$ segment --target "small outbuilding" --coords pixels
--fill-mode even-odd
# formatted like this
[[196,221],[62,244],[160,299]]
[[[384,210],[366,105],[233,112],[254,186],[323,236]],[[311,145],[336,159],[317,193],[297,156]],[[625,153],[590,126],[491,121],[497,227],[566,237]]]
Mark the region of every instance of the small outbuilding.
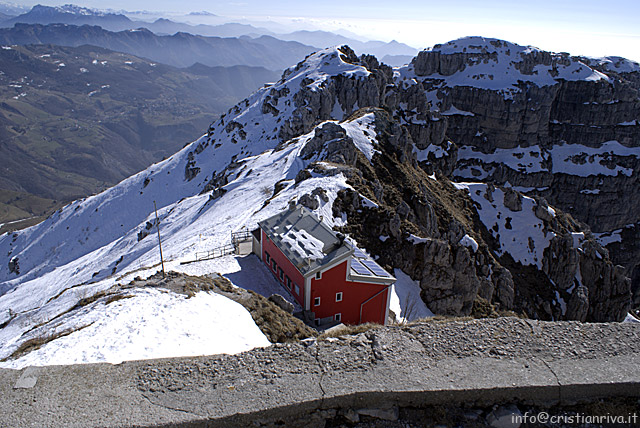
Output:
[[350,243],[343,235],[332,230],[306,208],[299,205],[291,204],[289,209],[259,223],[259,228],[254,235],[254,250],[286,289],[292,294],[308,314],[311,313],[316,325],[320,326],[328,323],[339,322],[347,324],[359,324],[369,322],[385,324],[388,318],[391,287],[396,280],[363,251]]

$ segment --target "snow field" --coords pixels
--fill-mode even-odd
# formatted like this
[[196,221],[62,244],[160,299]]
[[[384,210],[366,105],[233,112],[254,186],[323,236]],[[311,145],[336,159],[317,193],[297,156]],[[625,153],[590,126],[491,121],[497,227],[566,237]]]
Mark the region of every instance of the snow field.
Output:
[[77,331],[52,341],[16,360],[0,364],[7,368],[21,368],[32,365],[50,365],[104,362],[116,364],[123,361],[180,356],[192,356],[222,353],[238,353],[257,347],[271,345],[268,340],[255,324],[249,312],[241,305],[223,296],[213,293],[201,292],[190,298],[159,289],[146,289],[133,291],[133,297],[120,300],[106,305],[101,303],[87,313],[72,317],[58,330],[72,329]]

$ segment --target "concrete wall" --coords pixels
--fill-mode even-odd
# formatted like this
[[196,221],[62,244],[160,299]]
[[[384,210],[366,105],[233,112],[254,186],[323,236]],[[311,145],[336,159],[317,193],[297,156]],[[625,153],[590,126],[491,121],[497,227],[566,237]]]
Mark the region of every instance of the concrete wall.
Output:
[[272,346],[240,354],[130,362],[117,365],[103,364],[30,368],[20,371],[0,369],[0,427],[99,427],[146,426],[209,427],[288,426],[323,427],[328,419],[349,419],[365,415],[384,420],[402,420],[407,409],[418,409],[430,406],[488,406],[507,404],[548,406],[617,398],[640,399],[640,327],[632,324],[547,323],[510,318],[464,322],[427,323],[410,327],[386,327],[347,337]]

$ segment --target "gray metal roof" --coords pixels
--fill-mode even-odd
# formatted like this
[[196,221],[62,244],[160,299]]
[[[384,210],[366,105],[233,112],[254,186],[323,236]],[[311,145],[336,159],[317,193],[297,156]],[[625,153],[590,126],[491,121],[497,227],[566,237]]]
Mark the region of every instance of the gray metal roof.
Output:
[[308,209],[300,205],[295,205],[280,213],[259,223],[260,227],[273,242],[300,271],[305,276],[327,265],[352,257],[349,275],[353,280],[363,280],[367,282],[390,283],[395,282],[395,278],[383,269],[369,256],[350,242],[346,240],[344,236],[330,229]]
[[290,208],[278,214],[259,223],[259,225],[273,242],[300,271],[304,275],[314,271],[318,268],[346,258],[353,253],[353,249],[339,235],[324,224],[310,211],[306,208],[298,205],[294,209]]

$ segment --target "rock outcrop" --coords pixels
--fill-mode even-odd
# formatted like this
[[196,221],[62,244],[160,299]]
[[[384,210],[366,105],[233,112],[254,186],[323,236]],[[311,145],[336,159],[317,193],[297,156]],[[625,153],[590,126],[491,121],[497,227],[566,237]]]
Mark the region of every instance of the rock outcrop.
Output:
[[[451,175],[455,179],[509,184],[532,196],[542,196],[552,205],[570,213],[597,233],[610,232],[636,223],[640,217],[640,131],[640,65],[620,58],[590,59],[546,52],[493,39],[467,38],[447,43],[422,52],[401,72],[407,79],[413,77],[424,89],[434,108],[447,118],[445,134],[457,147],[455,169]],[[640,288],[635,272],[640,253],[635,248],[631,257],[628,252],[612,251],[612,258],[624,266],[636,289]],[[432,167],[428,161],[423,167],[431,173]]]
[[[346,216],[348,223],[342,230],[357,239],[389,269],[398,268],[420,283],[422,298],[434,313],[450,315],[469,315],[477,296],[485,299],[502,311],[515,310],[540,319],[622,320],[629,308],[629,282],[621,268],[614,266],[608,258],[608,253],[573,219],[551,209],[544,199],[527,198],[527,209],[523,207],[525,197],[512,188],[500,189],[489,185],[479,197],[491,204],[502,206],[505,228],[521,227],[529,216],[539,219],[544,235],[549,237],[546,245],[533,235],[524,244],[525,250],[541,255],[539,268],[505,252],[500,236],[481,214],[482,207],[453,186],[446,178],[439,180],[427,175],[411,155],[414,145],[411,135],[380,109],[374,112],[379,152],[370,163],[360,155],[348,176],[354,190],[342,191],[333,206],[335,217]],[[316,146],[315,152],[330,156],[325,146]],[[530,233],[523,229],[519,229],[522,234]],[[374,202],[364,203],[364,198]]]

